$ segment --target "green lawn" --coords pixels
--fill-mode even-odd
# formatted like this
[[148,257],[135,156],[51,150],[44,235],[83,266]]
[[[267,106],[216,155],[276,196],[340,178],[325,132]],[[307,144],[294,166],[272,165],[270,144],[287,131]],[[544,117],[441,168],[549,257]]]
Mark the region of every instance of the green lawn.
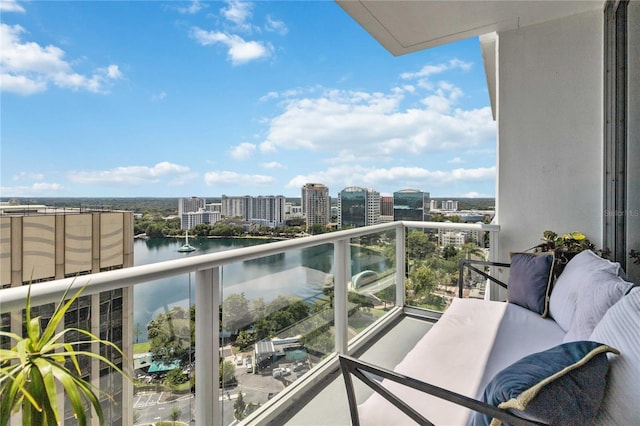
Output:
[[138,343],[134,344],[133,351],[134,354],[146,353],[149,352],[150,346],[150,342],[145,342],[143,343]]

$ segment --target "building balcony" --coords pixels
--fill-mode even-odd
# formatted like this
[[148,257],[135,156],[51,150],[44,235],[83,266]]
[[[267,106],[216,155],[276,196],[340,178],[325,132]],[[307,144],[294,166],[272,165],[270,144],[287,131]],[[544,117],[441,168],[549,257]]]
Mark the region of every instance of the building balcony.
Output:
[[[424,222],[395,222],[237,249],[35,284],[31,289],[32,306],[56,303],[70,285],[74,289],[84,288],[82,296],[133,289],[134,298],[139,295],[136,288],[159,292],[170,277],[180,277],[189,282],[189,305],[195,307],[195,338],[191,339],[189,328],[180,330],[180,325],[189,324],[174,319],[169,337],[176,338],[184,352],[176,358],[183,373],[195,378],[195,391],[168,391],[145,381],[153,382],[150,364],[167,365],[172,354],[165,354],[165,360],[134,358],[130,346],[125,360],[115,359],[136,382],[99,379],[97,386],[122,397],[121,415],[114,415],[111,424],[142,424],[169,419],[170,411],[179,412],[179,419],[201,425],[229,424],[234,421],[234,406],[241,394],[245,405],[253,407],[240,413],[246,424],[288,423],[295,424],[317,424],[319,415],[329,412],[336,417],[321,423],[347,423],[349,414],[343,383],[339,376],[338,354],[355,355],[383,366],[393,366],[438,317],[457,293],[455,272],[435,269],[431,278],[407,280],[421,264],[422,249],[412,241],[429,241],[427,237],[414,238],[416,234],[429,235],[437,242],[438,229],[474,231],[480,236],[475,256],[493,260],[499,229],[497,225]],[[27,286],[0,289],[2,324],[20,325]],[[135,340],[142,324],[134,324],[134,301],[128,301],[123,308],[122,329],[123,340]],[[471,278],[464,295],[474,297],[489,297],[481,280]],[[233,271],[250,270],[258,264],[261,276],[239,282]],[[102,321],[97,309],[90,309],[86,321],[99,329]],[[284,257],[287,261],[287,269],[263,273]],[[302,301],[300,288],[307,286],[315,297]],[[250,288],[259,288],[270,298],[253,298]],[[165,303],[165,315],[171,312],[171,303],[182,296],[174,296]],[[219,387],[220,367],[229,383],[224,387]]]

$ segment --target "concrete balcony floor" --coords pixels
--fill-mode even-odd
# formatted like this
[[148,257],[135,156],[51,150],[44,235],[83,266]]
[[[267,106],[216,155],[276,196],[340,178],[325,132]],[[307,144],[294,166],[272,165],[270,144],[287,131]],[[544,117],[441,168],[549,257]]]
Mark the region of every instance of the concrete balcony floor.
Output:
[[[312,391],[308,392],[292,407],[280,415],[272,424],[308,426],[329,425],[351,425],[344,380],[339,369],[328,374],[322,382],[314,387]],[[385,328],[368,345],[353,355],[363,360],[392,370],[414,346],[417,342],[432,326],[433,322],[425,319],[407,315],[403,315]],[[354,377],[354,386],[358,403],[363,402],[372,392],[369,388]]]

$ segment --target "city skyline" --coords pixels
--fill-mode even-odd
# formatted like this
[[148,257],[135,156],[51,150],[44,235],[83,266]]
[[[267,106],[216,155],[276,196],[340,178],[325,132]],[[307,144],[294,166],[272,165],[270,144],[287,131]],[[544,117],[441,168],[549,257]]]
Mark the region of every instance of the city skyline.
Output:
[[323,182],[334,195],[347,186],[372,188],[387,196],[400,189],[413,188],[430,192],[432,197],[495,197],[495,124],[492,118],[481,55],[476,38],[403,57],[392,57],[334,2],[28,2],[5,0],[0,3],[2,14],[2,152],[1,197],[178,197],[188,194],[270,194],[296,197],[306,182]]

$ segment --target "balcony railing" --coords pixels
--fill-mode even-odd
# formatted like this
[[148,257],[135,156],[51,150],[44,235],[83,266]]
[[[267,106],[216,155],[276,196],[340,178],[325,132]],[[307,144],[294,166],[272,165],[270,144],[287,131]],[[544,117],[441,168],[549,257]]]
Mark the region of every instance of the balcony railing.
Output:
[[[224,424],[219,401],[224,397],[219,387],[219,357],[221,346],[219,306],[232,265],[262,259],[266,263],[271,256],[295,253],[304,249],[327,246],[332,248],[331,273],[327,275],[328,310],[314,313],[314,319],[321,326],[329,324],[333,341],[323,359],[318,361],[313,369],[260,412],[247,418],[247,422],[261,422],[292,402],[287,395],[318,383],[324,369],[338,367],[338,360],[335,354],[350,354],[374,334],[377,323],[399,315],[407,309],[405,286],[407,271],[414,261],[407,256],[406,238],[409,230],[453,230],[473,232],[481,242],[487,232],[489,236],[489,248],[482,257],[492,260],[497,249],[499,225],[428,222],[411,222],[403,221],[347,230],[208,254],[49,282],[31,286],[32,306],[57,302],[71,284],[76,289],[84,286],[83,296],[120,289],[184,274],[195,274],[195,353],[200,355],[195,358],[195,420],[197,425]],[[357,293],[370,288],[368,295],[388,289],[385,294],[393,296],[393,300],[379,300],[380,305],[384,304],[384,314],[372,314],[373,308],[365,319],[350,317],[354,306],[348,292]],[[1,313],[18,312],[23,309],[27,291],[26,286],[0,289]],[[370,252],[363,251],[370,243],[390,258],[384,270],[372,271],[369,264]],[[298,329],[305,329],[305,324],[296,324],[289,329],[289,334],[296,334]],[[125,335],[132,336],[133,323],[128,322],[129,331]],[[131,365],[125,370],[132,372]]]

